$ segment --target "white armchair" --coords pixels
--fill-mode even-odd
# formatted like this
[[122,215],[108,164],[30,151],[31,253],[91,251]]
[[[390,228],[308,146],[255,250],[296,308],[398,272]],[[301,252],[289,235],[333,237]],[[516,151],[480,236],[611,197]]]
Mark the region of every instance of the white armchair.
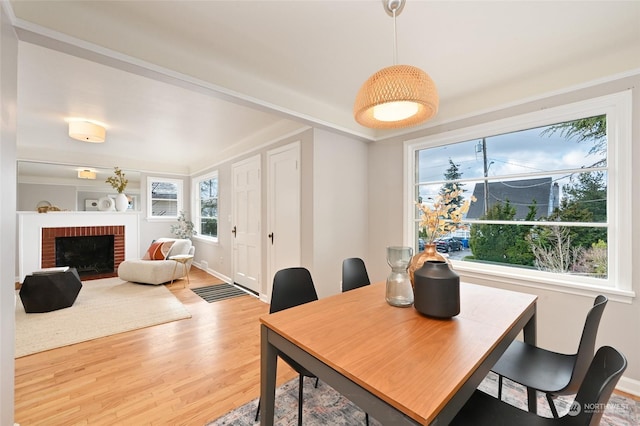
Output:
[[[166,253],[162,251],[162,255],[155,255],[147,253],[144,258],[125,260],[118,266],[118,277],[123,280],[137,283],[159,285],[186,276],[191,266],[192,258],[183,265],[176,265],[176,261],[168,259],[172,256],[177,255],[194,255],[195,249],[190,239],[159,238],[155,243],[172,243],[165,246],[171,246]],[[161,251],[161,247],[155,247],[156,248]]]

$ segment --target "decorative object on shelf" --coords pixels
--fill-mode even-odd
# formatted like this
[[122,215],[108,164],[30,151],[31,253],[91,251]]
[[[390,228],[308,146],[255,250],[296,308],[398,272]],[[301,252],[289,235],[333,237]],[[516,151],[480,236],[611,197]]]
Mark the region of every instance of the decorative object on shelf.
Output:
[[450,268],[446,262],[429,260],[424,263],[422,267],[415,272],[414,281],[414,307],[420,313],[431,317],[444,319],[453,317],[459,314],[460,310],[460,279],[458,274]]
[[114,175],[107,178],[105,182],[110,184],[118,193],[123,193],[125,190],[128,183],[128,179],[126,179],[125,174],[117,165],[114,169]]
[[43,200],[39,202],[38,202],[36,206],[36,210],[40,213],[46,213],[51,206],[51,204],[49,201]]
[[61,209],[56,206],[51,205],[51,203],[45,200],[42,200],[37,204],[36,209],[39,213],[46,213],[52,211],[61,211]]
[[425,241],[425,251],[415,255],[412,259],[409,268],[409,273],[411,278],[411,282],[415,285],[414,278],[415,271],[421,268],[425,261],[428,259],[444,261],[450,266],[449,260],[436,251],[435,241],[439,238],[457,229],[464,216],[469,210],[470,203],[477,201],[474,196],[467,200],[462,197],[463,191],[456,182],[443,187],[440,193],[432,202],[431,207],[425,203],[416,203],[417,207],[421,210],[421,219],[419,225],[420,235]]
[[110,184],[118,193],[115,200],[115,209],[120,212],[127,210],[129,205],[129,201],[127,197],[124,192],[128,183],[128,179],[126,179],[125,174],[119,167],[114,167],[114,175],[107,178],[105,182]]
[[103,197],[98,200],[98,210],[101,211],[114,211],[115,209],[115,200],[109,197]]
[[127,196],[123,193],[118,193],[116,197],[115,198],[115,207],[116,211],[120,212],[125,211],[128,209],[129,205],[129,200]]
[[411,306],[414,300],[414,295],[407,269],[412,258],[413,250],[411,247],[391,246],[387,248],[387,262],[392,270],[387,279],[386,284],[386,300],[390,305],[398,307],[407,307]]
[[49,206],[47,207],[39,207],[38,210],[39,213],[45,213],[55,211],[62,211],[59,207],[55,206]]
[[96,199],[85,199],[85,211],[98,211],[98,200]]
[[387,14],[393,17],[394,41],[393,61],[394,65],[382,69],[374,74],[363,84],[356,97],[354,108],[354,117],[359,124],[371,128],[385,129],[406,127],[420,124],[436,115],[439,105],[439,97],[435,84],[428,74],[419,68],[408,65],[397,65],[397,44],[396,17],[402,12],[406,0],[382,0],[383,6]]
[[194,223],[186,218],[184,211],[180,211],[178,218],[178,224],[171,225],[170,230],[177,238],[190,239],[193,235],[198,234],[194,228]]

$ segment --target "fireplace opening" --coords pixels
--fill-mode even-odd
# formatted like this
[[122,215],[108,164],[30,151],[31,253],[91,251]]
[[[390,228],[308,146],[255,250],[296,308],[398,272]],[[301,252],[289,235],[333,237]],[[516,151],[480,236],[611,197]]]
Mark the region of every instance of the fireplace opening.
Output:
[[103,235],[99,236],[56,237],[55,238],[55,266],[59,267],[64,266],[75,267],[80,277],[84,277],[107,274],[111,274],[115,272],[114,258],[114,235]]

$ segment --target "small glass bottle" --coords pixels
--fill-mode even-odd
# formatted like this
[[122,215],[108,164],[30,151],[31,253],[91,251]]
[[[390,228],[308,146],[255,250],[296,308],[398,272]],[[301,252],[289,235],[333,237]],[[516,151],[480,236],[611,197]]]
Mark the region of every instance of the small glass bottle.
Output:
[[413,249],[410,247],[392,246],[387,248],[387,261],[392,270],[387,279],[386,284],[386,300],[390,305],[398,307],[408,307],[412,305],[414,300],[413,288],[407,270],[413,254]]

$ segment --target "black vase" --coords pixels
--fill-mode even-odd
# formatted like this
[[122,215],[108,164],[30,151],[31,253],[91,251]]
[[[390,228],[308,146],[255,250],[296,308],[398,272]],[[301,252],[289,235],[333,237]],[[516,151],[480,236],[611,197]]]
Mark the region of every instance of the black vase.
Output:
[[446,262],[438,261],[426,261],[420,269],[416,270],[414,274],[414,306],[417,311],[427,316],[437,318],[450,318],[459,314],[460,310],[460,279],[458,274],[452,270]]

